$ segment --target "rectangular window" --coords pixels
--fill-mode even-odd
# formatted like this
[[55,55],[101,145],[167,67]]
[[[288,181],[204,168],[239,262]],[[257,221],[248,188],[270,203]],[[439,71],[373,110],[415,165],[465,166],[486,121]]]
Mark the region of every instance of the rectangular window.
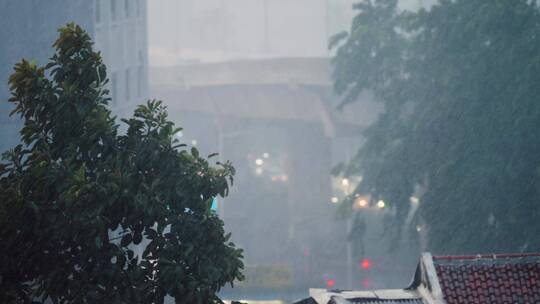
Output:
[[114,106],[118,103],[118,77],[116,72],[113,72],[111,76],[111,97],[112,95],[111,105]]
[[136,69],[138,69],[137,74],[137,95],[138,97],[142,97],[143,83],[144,76],[143,73],[143,68],[144,67],[140,66]]
[[125,72],[125,100],[128,104],[129,103],[131,98],[130,93],[130,70],[128,67]]
[[124,4],[125,16],[127,18],[129,18],[131,14],[130,11],[130,1],[132,0],[124,0]]
[[117,5],[116,0],[110,0],[111,8],[111,17],[113,21],[116,21],[117,17]]
[[100,23],[101,21],[101,0],[95,0],[95,17],[96,23]]

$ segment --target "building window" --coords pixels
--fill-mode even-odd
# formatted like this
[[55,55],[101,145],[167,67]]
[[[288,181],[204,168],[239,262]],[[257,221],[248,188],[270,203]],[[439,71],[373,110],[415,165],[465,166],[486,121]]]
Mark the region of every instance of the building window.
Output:
[[132,0],[124,0],[124,4],[125,16],[127,18],[129,18],[131,14],[130,9],[130,1]]
[[113,21],[115,21],[117,18],[117,8],[118,10],[116,0],[112,0],[110,1],[111,5],[111,16]]
[[101,0],[95,0],[95,17],[96,23],[100,23],[101,21]]
[[125,72],[125,101],[129,103],[131,98],[130,93],[130,70],[128,67]]
[[143,82],[144,77],[143,73],[144,73],[142,65],[137,67],[137,95],[138,97],[142,97],[142,93],[144,81]]
[[111,97],[112,95],[111,105],[115,106],[118,102],[118,77],[116,72],[113,72],[111,76]]
[[144,63],[144,59],[143,54],[141,50],[139,50],[138,53],[138,59],[137,78],[137,97],[141,97],[143,92],[145,83],[144,68],[143,69]]

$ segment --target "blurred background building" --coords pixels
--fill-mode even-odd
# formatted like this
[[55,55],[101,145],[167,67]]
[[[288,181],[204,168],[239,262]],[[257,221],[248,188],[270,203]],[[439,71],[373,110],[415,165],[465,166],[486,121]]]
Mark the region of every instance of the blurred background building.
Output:
[[137,104],[145,100],[148,95],[147,75],[148,71],[147,10],[147,0],[50,0],[46,1],[32,0],[10,1],[0,1],[0,9],[3,17],[0,38],[3,44],[0,50],[0,127],[0,150],[3,151],[17,144],[21,121],[17,118],[8,116],[11,107],[6,101],[10,97],[7,82],[15,64],[23,58],[34,60],[40,65],[44,65],[53,54],[52,44],[58,36],[57,29],[70,21],[82,26],[94,39],[96,49],[102,52],[103,59],[107,66],[113,103],[112,107],[115,113],[124,116]]
[[[52,44],[57,36],[57,28],[72,21],[81,25],[91,34],[107,65],[114,112],[121,117],[128,116],[132,108],[149,97],[163,99],[168,106],[170,117],[184,129],[178,139],[207,153],[220,152],[216,160],[232,160],[238,171],[231,195],[226,201],[218,200],[218,211],[237,244],[245,250],[247,280],[223,292],[234,298],[301,298],[307,296],[307,287],[350,288],[372,288],[405,285],[416,264],[417,253],[406,237],[399,248],[389,253],[388,239],[381,236],[384,230],[383,218],[393,214],[383,205],[362,197],[356,198],[366,229],[353,232],[364,239],[362,248],[352,248],[349,239],[349,221],[339,219],[340,200],[350,194],[357,181],[331,176],[331,170],[339,163],[352,158],[362,143],[362,132],[380,113],[381,107],[366,93],[358,101],[338,111],[339,98],[332,91],[331,51],[327,46],[329,37],[349,28],[354,13],[352,0],[84,0],[14,1],[0,0],[0,7],[3,17],[0,38],[5,42],[0,51],[0,151],[14,146],[18,140],[19,119],[7,118],[9,113],[7,80],[14,64],[23,58],[34,59],[42,66],[52,54]],[[417,0],[402,1],[404,6],[422,4]]]
[[[360,262],[354,262],[348,257],[347,222],[337,220],[338,202],[353,189],[353,184],[342,186],[342,180],[331,177],[331,170],[338,162],[350,157],[359,144],[357,138],[363,129],[374,119],[381,109],[368,95],[345,111],[337,111],[338,98],[332,93],[329,58],[277,58],[213,63],[203,63],[172,67],[158,67],[150,69],[150,95],[166,101],[170,115],[184,130],[179,139],[189,145],[196,146],[205,154],[220,152],[219,160],[231,160],[238,170],[230,198],[218,201],[218,211],[237,244],[245,250],[247,279],[228,292],[243,293],[232,298],[244,298],[254,294],[280,294],[304,292],[311,286],[325,286],[329,279],[342,288],[347,288],[347,276],[349,265],[360,270]],[[374,209],[372,214],[381,218],[385,212],[381,209]]]
[[148,98],[148,75],[147,4],[147,0],[94,0],[94,25],[93,36],[96,48],[102,52],[103,58],[108,70],[110,81],[113,106],[117,112],[129,114],[135,104],[139,104]]
[[353,157],[362,143],[362,133],[382,110],[369,94],[362,95],[358,101],[338,111],[339,97],[333,93],[331,60],[332,50],[328,50],[328,38],[348,29],[354,15],[353,0],[161,0],[149,3],[149,95],[164,100],[168,106],[170,115],[183,129],[180,140],[201,150],[203,154],[220,153],[216,160],[232,160],[238,172],[229,198],[218,201],[218,211],[235,243],[245,249],[246,280],[223,292],[225,298],[246,299],[274,299],[278,296],[286,300],[301,298],[310,287],[349,288],[373,288],[389,286],[405,286],[415,265],[418,254],[407,238],[391,253],[388,238],[383,238],[385,217],[392,216],[393,211],[364,197],[354,198],[367,203],[357,207],[367,228],[354,234],[362,236],[364,245],[354,249],[349,241],[350,220],[339,219],[340,201],[353,191],[356,181],[331,176],[331,171],[336,165]]

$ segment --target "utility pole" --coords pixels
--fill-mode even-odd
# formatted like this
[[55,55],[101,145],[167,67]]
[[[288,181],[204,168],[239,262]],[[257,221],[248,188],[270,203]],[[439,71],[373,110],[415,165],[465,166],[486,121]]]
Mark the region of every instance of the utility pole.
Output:
[[[346,226],[346,234],[347,238],[346,249],[346,263],[347,285],[347,289],[352,290],[353,288],[353,250],[352,245],[351,234],[353,227],[352,218],[351,214],[347,219]],[[349,179],[344,177],[341,182],[342,189],[346,197],[352,195],[353,188]]]
[[351,238],[352,226],[352,219],[350,216],[347,220],[347,288],[350,290],[354,289],[353,288],[353,264],[353,257],[352,242]]
[[[224,162],[224,142],[225,132],[224,128],[225,128],[223,121],[222,121],[219,109],[215,102],[211,102],[212,106],[213,122],[218,135],[217,139],[218,149],[218,157],[220,162]],[[225,219],[225,206],[224,202],[226,197],[223,197],[218,203],[218,213],[219,217],[223,220]]]

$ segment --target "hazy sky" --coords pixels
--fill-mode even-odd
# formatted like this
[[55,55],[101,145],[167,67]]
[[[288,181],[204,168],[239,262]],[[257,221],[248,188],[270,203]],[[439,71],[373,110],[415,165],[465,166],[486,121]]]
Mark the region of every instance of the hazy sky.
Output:
[[328,56],[327,43],[328,35],[346,29],[352,17],[352,0],[196,0],[149,0],[149,44],[151,65],[173,65],[193,61],[219,61],[233,59],[280,57],[321,57]]
[[[150,66],[166,66],[183,64],[200,61],[205,62],[220,61],[236,59],[290,57],[325,57],[330,55],[327,46],[328,39],[331,35],[348,29],[354,14],[352,7],[355,0],[154,0],[148,1],[149,21],[149,46]],[[435,0],[399,0],[402,8],[413,9],[421,5],[428,5]]]

